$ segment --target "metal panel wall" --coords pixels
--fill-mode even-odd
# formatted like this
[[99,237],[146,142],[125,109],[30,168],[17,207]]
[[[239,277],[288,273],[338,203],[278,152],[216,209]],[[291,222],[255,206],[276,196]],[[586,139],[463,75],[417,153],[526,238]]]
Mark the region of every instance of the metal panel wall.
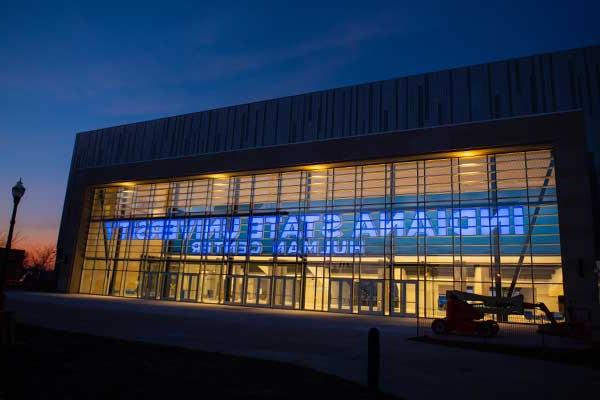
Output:
[[588,149],[596,154],[596,167],[600,166],[600,46],[540,55],[341,88],[247,104],[81,133],[76,143],[73,168],[78,169],[170,158],[175,158],[217,152],[400,130],[583,108],[586,116]]

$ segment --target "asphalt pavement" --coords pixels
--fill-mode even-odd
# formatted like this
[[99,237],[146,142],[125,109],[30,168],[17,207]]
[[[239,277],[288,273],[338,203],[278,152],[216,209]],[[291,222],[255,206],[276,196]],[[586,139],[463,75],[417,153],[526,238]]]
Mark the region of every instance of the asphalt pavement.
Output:
[[253,308],[236,306],[210,305],[82,295],[70,295],[9,291],[7,295],[8,308],[16,311],[20,322],[51,328],[118,338],[180,346],[216,352],[290,362],[366,384],[367,333],[370,327],[378,327],[381,339],[381,386],[383,390],[408,399],[437,398],[487,399],[523,397],[529,399],[562,399],[583,394],[600,392],[600,370],[533,359],[436,345],[406,340],[417,334],[417,321],[412,319]]

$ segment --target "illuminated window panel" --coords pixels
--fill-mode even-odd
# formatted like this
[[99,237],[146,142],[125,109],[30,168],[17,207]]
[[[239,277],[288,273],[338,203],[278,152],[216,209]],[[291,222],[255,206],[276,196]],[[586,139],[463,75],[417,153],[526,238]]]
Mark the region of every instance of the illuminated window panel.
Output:
[[[229,303],[323,311],[433,317],[443,315],[445,290],[456,289],[488,295],[493,294],[495,274],[500,274],[503,292],[513,285],[515,294],[523,294],[529,301],[543,301],[556,311],[562,290],[559,220],[556,199],[554,160],[550,151],[534,151],[459,158],[450,158],[332,168],[317,167],[290,172],[195,179],[153,183],[130,183],[94,189],[80,289],[82,293],[214,303]],[[527,319],[521,315],[519,322],[532,322]]]

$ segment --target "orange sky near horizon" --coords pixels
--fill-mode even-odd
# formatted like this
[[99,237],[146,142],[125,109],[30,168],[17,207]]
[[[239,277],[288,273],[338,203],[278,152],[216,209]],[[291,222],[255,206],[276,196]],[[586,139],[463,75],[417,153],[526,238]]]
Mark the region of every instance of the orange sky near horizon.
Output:
[[[55,246],[57,241],[59,227],[62,208],[62,199],[45,197],[39,197],[27,192],[19,205],[15,224],[12,248],[28,250],[37,247],[49,245]],[[0,236],[5,237],[9,228],[10,218],[12,211],[12,201],[9,190],[8,196],[0,196]],[[6,243],[2,242],[0,247],[5,247]],[[28,190],[26,181],[24,181]]]
[[[49,245],[56,246],[58,235],[58,226],[43,228],[30,226],[21,227],[21,229],[15,228],[15,233],[12,245],[12,249],[20,249],[28,251],[34,248]],[[0,247],[5,247],[6,243],[2,243]],[[1,231],[4,235],[6,228]]]

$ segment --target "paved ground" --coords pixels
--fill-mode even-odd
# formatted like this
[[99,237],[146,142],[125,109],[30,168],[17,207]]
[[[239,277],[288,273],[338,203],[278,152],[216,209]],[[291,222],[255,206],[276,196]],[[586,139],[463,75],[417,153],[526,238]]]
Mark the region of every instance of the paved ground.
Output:
[[108,297],[8,292],[8,306],[15,310],[20,321],[47,327],[121,338],[175,345],[225,353],[291,362],[364,383],[367,332],[370,327],[377,327],[381,330],[382,363],[382,390],[410,399],[441,397],[470,399],[523,397],[544,399],[561,398],[600,391],[600,370],[516,357],[439,346],[405,340],[416,333],[415,321],[407,319],[277,310],[121,299]]

